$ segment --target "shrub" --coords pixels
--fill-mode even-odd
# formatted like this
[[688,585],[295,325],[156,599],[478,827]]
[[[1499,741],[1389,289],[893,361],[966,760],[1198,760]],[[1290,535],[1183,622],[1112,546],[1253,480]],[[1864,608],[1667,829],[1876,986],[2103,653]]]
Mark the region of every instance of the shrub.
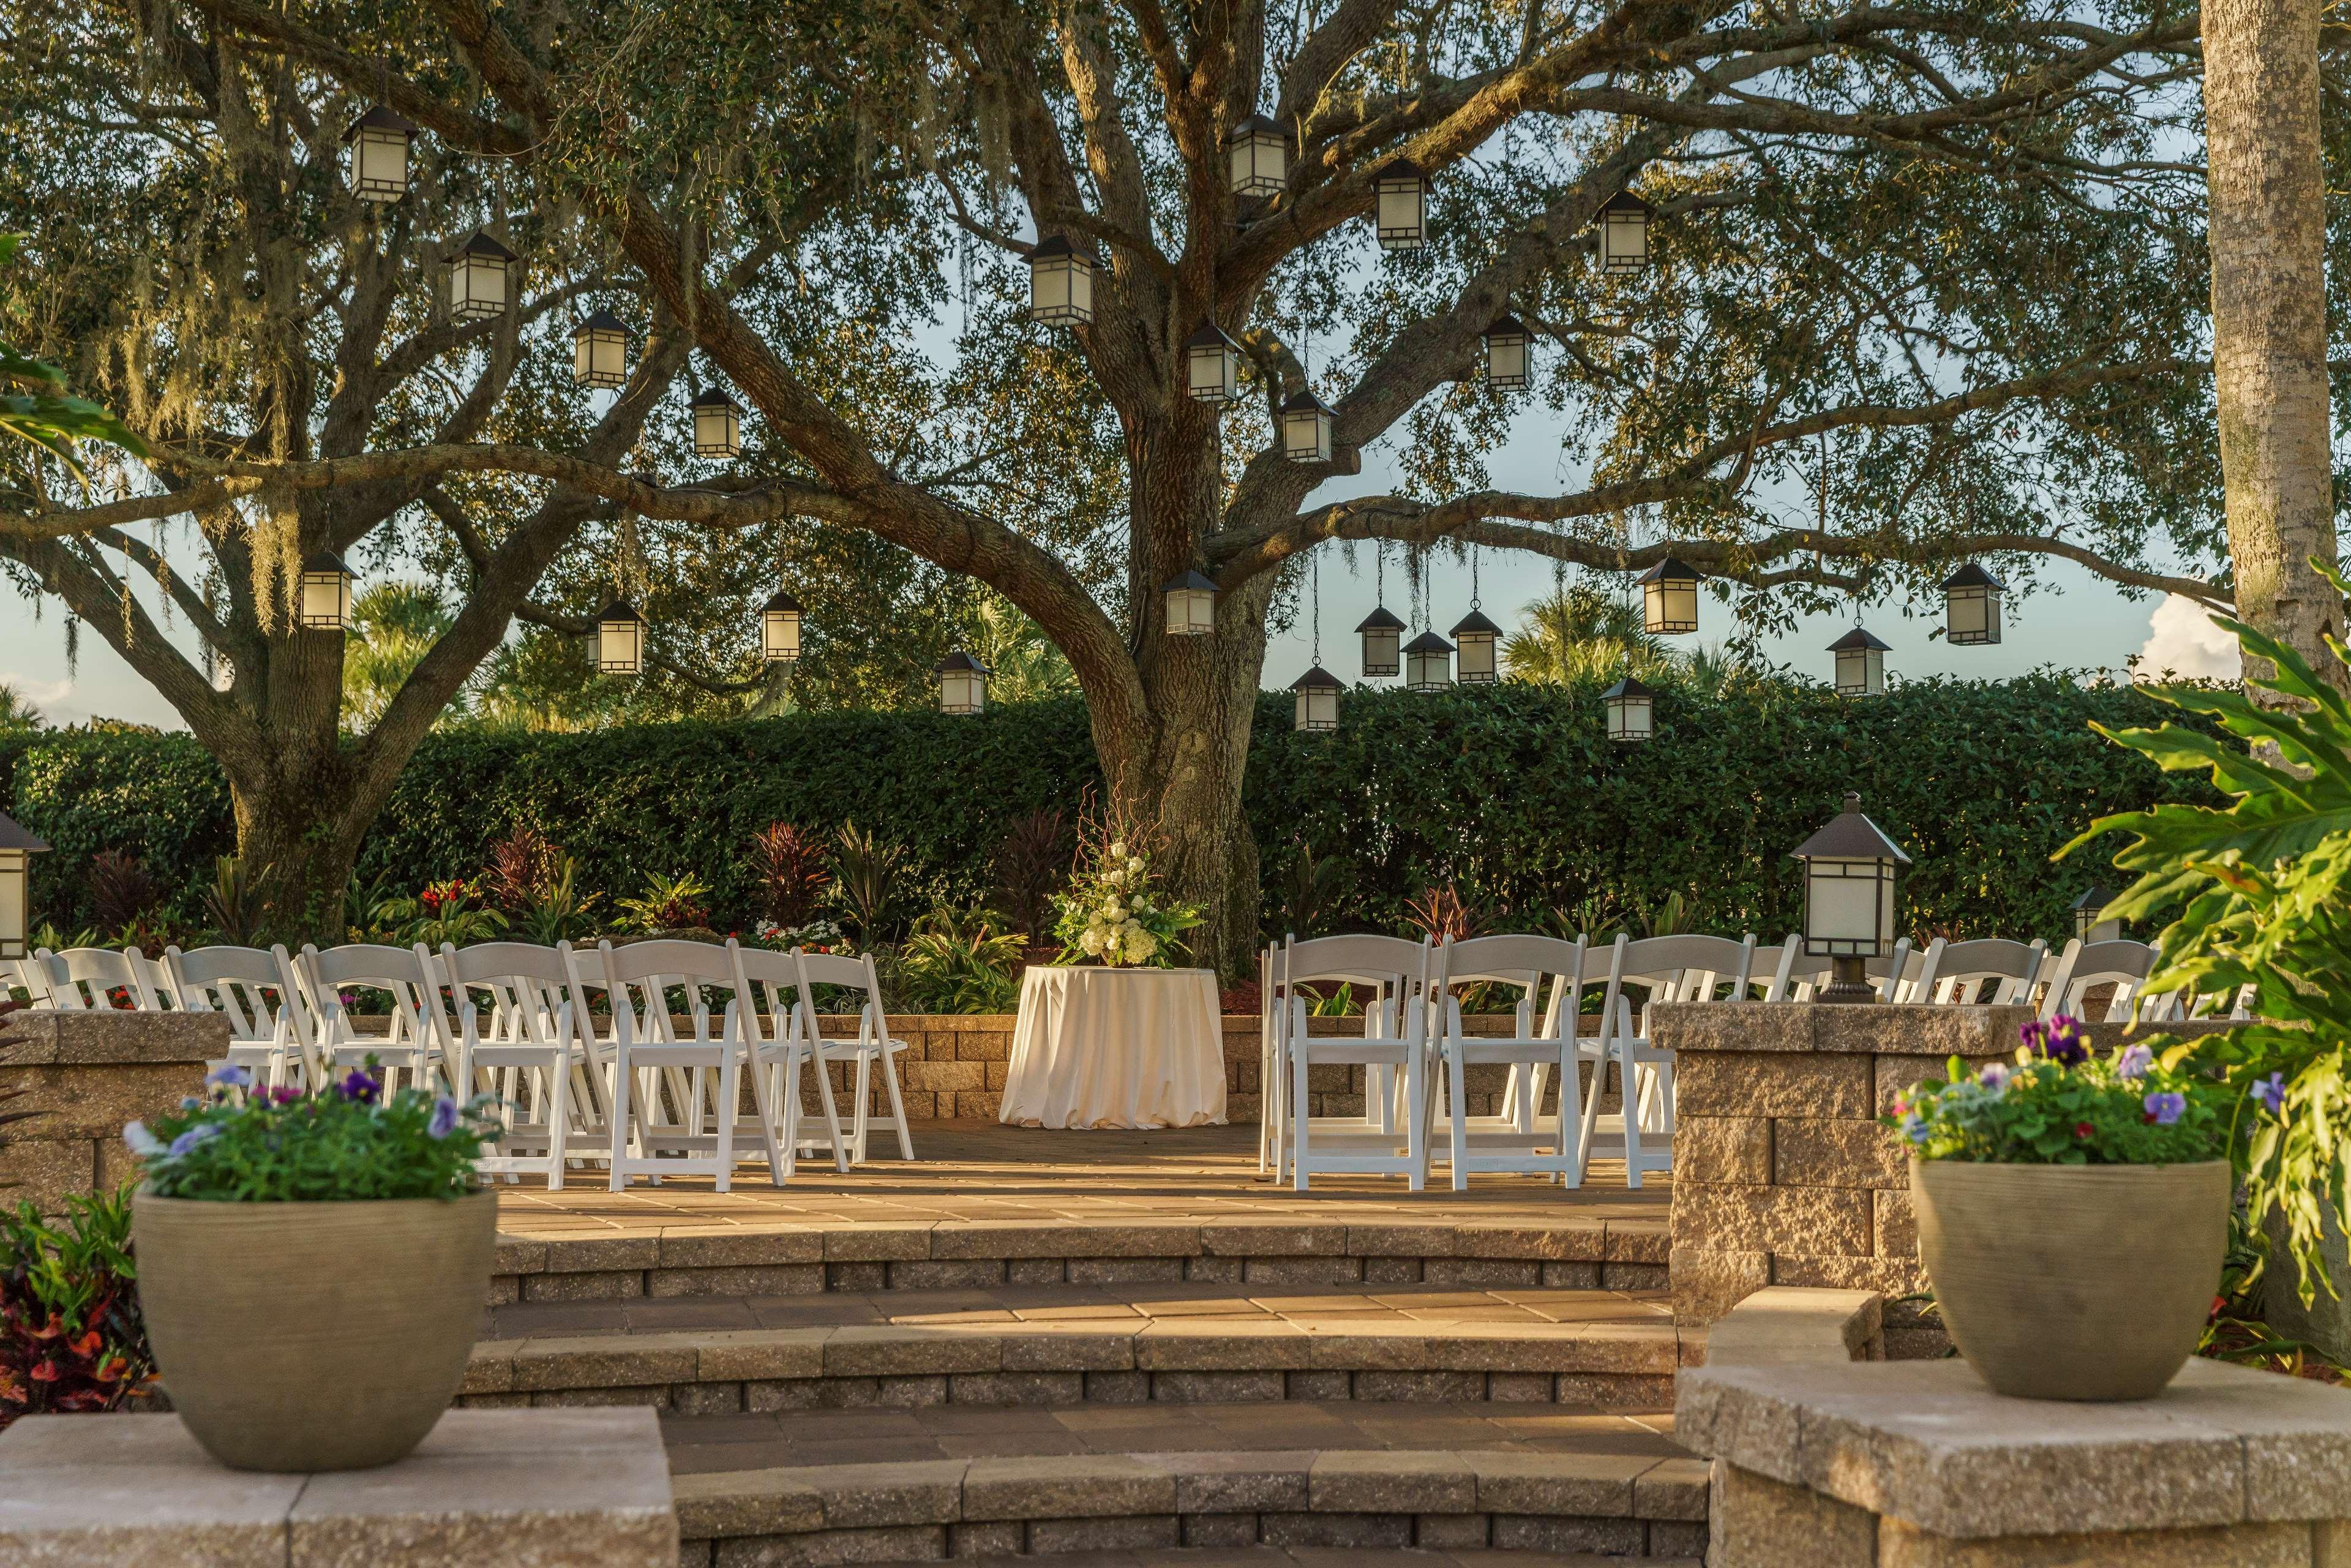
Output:
[[29,1201],[0,1218],[0,1428],[27,1413],[109,1411],[142,1393],[154,1369],[135,1291],[128,1192],[69,1197],[62,1221],[46,1220]]
[[767,923],[788,930],[808,925],[830,878],[825,852],[817,836],[787,822],[778,821],[753,836],[749,862],[761,914]]
[[648,876],[638,897],[615,901],[625,929],[643,933],[698,928],[707,925],[710,917],[703,902],[708,894],[705,884],[693,873],[676,875],[654,873]]
[[1066,887],[1070,876],[1072,845],[1069,819],[1059,808],[1041,808],[1013,819],[1006,829],[995,854],[995,904],[1013,930],[1040,944],[1053,897]]
[[1019,999],[1018,970],[1024,946],[1021,934],[998,932],[985,911],[961,915],[942,908],[923,918],[898,956],[898,992],[917,1011],[958,1014],[1010,1012]]

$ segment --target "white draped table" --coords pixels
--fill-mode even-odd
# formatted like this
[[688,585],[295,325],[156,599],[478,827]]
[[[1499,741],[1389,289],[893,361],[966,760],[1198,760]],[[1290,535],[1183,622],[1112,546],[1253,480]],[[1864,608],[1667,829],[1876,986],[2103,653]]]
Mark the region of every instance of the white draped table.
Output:
[[999,1119],[1006,1124],[1059,1129],[1176,1127],[1224,1124],[1228,1112],[1220,1002],[1213,970],[1031,966],[1023,980]]

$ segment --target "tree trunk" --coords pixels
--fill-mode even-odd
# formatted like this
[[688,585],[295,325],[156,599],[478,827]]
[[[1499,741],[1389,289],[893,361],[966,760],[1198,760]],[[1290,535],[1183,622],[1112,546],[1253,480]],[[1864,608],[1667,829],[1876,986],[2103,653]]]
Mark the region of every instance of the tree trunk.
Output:
[[[2289,644],[2340,685],[2347,676],[2325,648],[2321,635],[2343,631],[2342,600],[2307,564],[2308,559],[2336,559],[2331,487],[2324,255],[2324,202],[2317,53],[2320,11],[2317,0],[2209,0],[2202,17],[2216,399],[2238,618]],[[2266,661],[2247,660],[2247,674],[2266,674]]]

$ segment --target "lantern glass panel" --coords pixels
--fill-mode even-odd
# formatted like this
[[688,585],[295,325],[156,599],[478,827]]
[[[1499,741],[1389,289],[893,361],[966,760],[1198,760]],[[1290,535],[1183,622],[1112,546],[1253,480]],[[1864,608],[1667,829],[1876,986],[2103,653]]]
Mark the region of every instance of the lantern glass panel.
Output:
[[0,851],[0,958],[22,958],[26,956],[29,923],[28,889],[29,853],[22,851]]
[[1603,271],[1611,274],[1629,274],[1642,271],[1648,263],[1648,216],[1645,211],[1632,210],[1608,213],[1602,226]]
[[1362,664],[1365,676],[1393,676],[1398,674],[1401,665],[1401,632],[1393,628],[1372,628],[1363,632]]
[[360,130],[352,140],[352,181],[354,193],[363,199],[380,203],[398,202],[409,190],[409,136],[391,129],[370,128]]
[[801,651],[800,627],[801,612],[796,610],[771,609],[762,611],[762,652],[765,661],[770,663],[790,663],[798,660]]
[[1215,595],[1212,591],[1186,588],[1169,590],[1165,595],[1166,632],[1171,635],[1206,635],[1213,632]]
[[1648,695],[1627,695],[1608,699],[1606,703],[1608,737],[1614,742],[1644,742],[1652,738],[1654,719],[1653,699]]
[[465,319],[491,319],[503,313],[507,308],[508,263],[498,256],[462,253],[452,265],[450,282],[450,303],[453,313]]
[[1332,421],[1329,412],[1319,407],[1285,410],[1282,415],[1285,455],[1291,461],[1305,463],[1328,461],[1332,454]]
[[1644,629],[1650,634],[1684,634],[1697,632],[1698,616],[1697,582],[1669,579],[1644,582]]
[[1420,177],[1381,179],[1376,185],[1376,234],[1381,249],[1394,251],[1416,249],[1424,246],[1426,235],[1425,209],[1425,186]]
[[1894,867],[1880,860],[1815,857],[1806,861],[1805,951],[1813,956],[1881,956],[1892,945]]
[[740,454],[739,416],[734,407],[724,402],[710,402],[693,408],[695,450],[697,456],[718,458],[733,458]]
[[1494,684],[1498,681],[1497,639],[1493,634],[1481,632],[1461,632],[1457,637],[1458,656],[1457,677],[1463,684]]
[[1835,686],[1839,695],[1848,696],[1876,696],[1884,694],[1884,650],[1873,647],[1838,650],[1835,655]]
[[596,640],[597,667],[601,673],[613,674],[636,674],[642,671],[643,623],[632,619],[615,618],[600,622]]
[[1231,402],[1238,396],[1238,355],[1222,343],[1195,345],[1188,353],[1188,392],[1195,400],[1213,402]]
[[1077,254],[1034,259],[1031,263],[1031,319],[1049,324],[1087,323],[1093,319],[1092,260]]
[[1975,645],[1997,643],[2001,640],[2001,594],[1998,590],[1986,587],[1965,587],[1947,590],[1947,638],[1954,645]]
[[1488,384],[1498,389],[1519,389],[1530,385],[1530,357],[1528,339],[1522,334],[1497,333],[1489,336],[1486,341]]
[[305,627],[319,630],[342,631],[350,629],[350,580],[340,570],[304,570],[300,576],[300,621]]
[[963,715],[978,714],[984,710],[986,692],[985,677],[976,671],[952,670],[941,673],[941,706],[943,713]]
[[626,380],[627,335],[623,332],[603,328],[584,328],[575,333],[575,382],[590,386],[610,388],[623,385]]

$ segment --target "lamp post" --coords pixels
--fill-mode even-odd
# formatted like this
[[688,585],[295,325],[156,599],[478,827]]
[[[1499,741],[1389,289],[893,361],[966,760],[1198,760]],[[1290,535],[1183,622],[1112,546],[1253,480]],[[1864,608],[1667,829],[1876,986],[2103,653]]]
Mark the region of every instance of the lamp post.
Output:
[[1340,697],[1343,689],[1341,682],[1320,666],[1315,665],[1309,668],[1291,686],[1295,698],[1294,729],[1301,732],[1332,732],[1339,727]]
[[[0,958],[25,958],[28,954],[30,904],[29,892],[30,855],[47,852],[50,848],[5,815],[0,813]],[[5,988],[0,988],[0,1000],[5,999]]]
[[1355,628],[1362,640],[1362,666],[1364,676],[1395,676],[1400,671],[1400,641],[1406,623],[1380,604]]
[[1817,995],[1820,1001],[1834,1003],[1874,1002],[1877,996],[1866,975],[1866,959],[1886,956],[1893,947],[1897,874],[1912,862],[1861,810],[1859,794],[1847,792],[1842,812],[1791,853],[1804,865],[1805,889],[1802,928],[1805,955],[1832,958],[1833,982]]
[[299,576],[299,622],[308,629],[345,632],[350,628],[351,584],[355,576],[346,563],[331,551],[320,550],[304,561]]
[[1172,636],[1202,636],[1213,633],[1217,588],[1214,581],[1195,568],[1163,585],[1165,632]]
[[2105,908],[2115,898],[2104,886],[2094,883],[2071,906],[2073,935],[2085,944],[2117,940],[2123,936],[2121,921],[2101,918]]
[[940,706],[943,713],[954,715],[977,715],[985,710],[987,679],[990,671],[964,651],[956,650],[947,654],[934,670],[940,679]]
[[2002,616],[2001,602],[2004,588],[2002,580],[1977,563],[1968,561],[1941,583],[1947,601],[1947,640],[1953,645],[1997,644],[2001,641]]
[[1030,253],[1031,291],[1031,319],[1049,325],[1071,325],[1089,323],[1095,318],[1092,301],[1093,266],[1091,257],[1076,250],[1065,236],[1057,235],[1041,240]]

